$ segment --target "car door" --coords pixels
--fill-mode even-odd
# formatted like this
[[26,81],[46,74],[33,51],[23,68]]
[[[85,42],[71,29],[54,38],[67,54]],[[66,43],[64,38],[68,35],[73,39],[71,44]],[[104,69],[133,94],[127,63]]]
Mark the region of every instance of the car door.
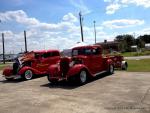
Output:
[[41,62],[40,68],[42,69],[39,69],[43,72],[46,72],[49,66],[52,62],[52,53],[50,52],[45,52],[42,57]]
[[57,60],[60,60],[60,56],[59,52],[55,51],[51,53],[52,57],[51,55],[51,60],[50,65],[55,64],[59,61]]
[[32,62],[32,68],[33,68],[39,71],[42,71],[41,65],[42,55],[41,53],[35,53],[35,57],[33,61]]
[[92,65],[94,73],[94,74],[102,71],[103,69],[103,61],[101,53],[101,48],[97,47],[95,48],[93,48],[92,51]]
[[52,52],[48,52],[43,55],[42,62],[41,62],[43,67],[43,71],[47,71],[48,67],[53,64],[56,64],[57,62],[60,58],[60,56],[59,52],[53,51]]

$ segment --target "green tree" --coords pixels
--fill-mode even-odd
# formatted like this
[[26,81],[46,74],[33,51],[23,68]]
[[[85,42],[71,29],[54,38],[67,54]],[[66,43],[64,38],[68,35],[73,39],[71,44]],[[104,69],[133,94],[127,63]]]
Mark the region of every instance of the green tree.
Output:
[[131,51],[131,46],[135,44],[135,38],[131,35],[125,34],[127,35],[120,35],[116,36],[115,41],[118,41],[119,43],[119,49],[123,52]]

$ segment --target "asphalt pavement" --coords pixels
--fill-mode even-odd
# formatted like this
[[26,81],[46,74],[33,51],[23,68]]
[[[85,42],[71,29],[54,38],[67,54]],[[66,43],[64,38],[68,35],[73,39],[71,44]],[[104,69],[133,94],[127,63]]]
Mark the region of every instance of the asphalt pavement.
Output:
[[150,113],[150,73],[140,72],[115,71],[115,74],[108,76],[104,74],[98,77],[93,80],[82,86],[79,86],[72,83],[65,82],[61,82],[55,85],[50,84],[46,77],[42,77],[27,81],[22,81],[18,80],[14,81],[6,81],[0,74],[0,113]]

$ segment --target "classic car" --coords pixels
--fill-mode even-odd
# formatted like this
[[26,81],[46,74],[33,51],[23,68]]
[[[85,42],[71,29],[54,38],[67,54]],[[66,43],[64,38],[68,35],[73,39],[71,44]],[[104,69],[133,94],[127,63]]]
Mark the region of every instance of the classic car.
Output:
[[109,57],[103,57],[102,52],[102,47],[98,45],[90,45],[88,46],[84,46],[76,47],[72,49],[72,56],[70,57],[63,57],[61,58],[59,63],[49,66],[48,73],[48,77],[47,75],[48,80],[52,83],[56,83],[61,80],[74,80],[81,84],[85,84],[89,78],[94,77],[101,74],[106,72],[110,74],[113,74],[114,72],[114,64],[113,60]]
[[22,78],[26,80],[32,79],[34,75],[48,74],[47,73],[48,67],[53,64],[56,64],[60,59],[60,54],[58,50],[43,50],[39,51],[32,51],[24,54],[15,59],[15,60],[12,66],[10,67],[6,67],[8,68],[4,69],[3,74],[6,79],[9,80],[15,79]]

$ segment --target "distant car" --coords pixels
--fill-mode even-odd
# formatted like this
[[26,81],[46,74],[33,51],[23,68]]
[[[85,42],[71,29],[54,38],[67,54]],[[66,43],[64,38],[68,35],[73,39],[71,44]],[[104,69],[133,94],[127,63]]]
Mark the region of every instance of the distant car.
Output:
[[9,80],[20,78],[22,78],[28,80],[32,79],[34,75],[41,74],[47,74],[48,67],[53,64],[56,64],[60,59],[60,54],[58,50],[44,50],[42,51],[34,51],[26,53],[21,55],[15,59],[15,62],[14,62],[12,67],[7,67],[9,68],[4,69],[3,74],[6,79]]
[[114,63],[114,68],[119,68],[123,70],[127,70],[128,66],[128,65],[127,61],[125,61],[123,56],[119,55],[113,55],[115,56],[110,56],[110,60],[111,58]]
[[106,73],[113,74],[114,72],[114,65],[113,60],[109,57],[103,57],[102,54],[102,50],[101,46],[97,45],[92,45],[90,46],[84,46],[76,47],[72,49],[72,57],[67,57],[61,58],[60,62],[58,64],[52,65],[49,67],[48,72],[48,77],[47,75],[48,80],[52,83],[55,83],[61,80],[70,80],[72,79],[80,83],[80,84],[84,84],[87,82],[88,78],[91,78],[103,73],[108,72]]

